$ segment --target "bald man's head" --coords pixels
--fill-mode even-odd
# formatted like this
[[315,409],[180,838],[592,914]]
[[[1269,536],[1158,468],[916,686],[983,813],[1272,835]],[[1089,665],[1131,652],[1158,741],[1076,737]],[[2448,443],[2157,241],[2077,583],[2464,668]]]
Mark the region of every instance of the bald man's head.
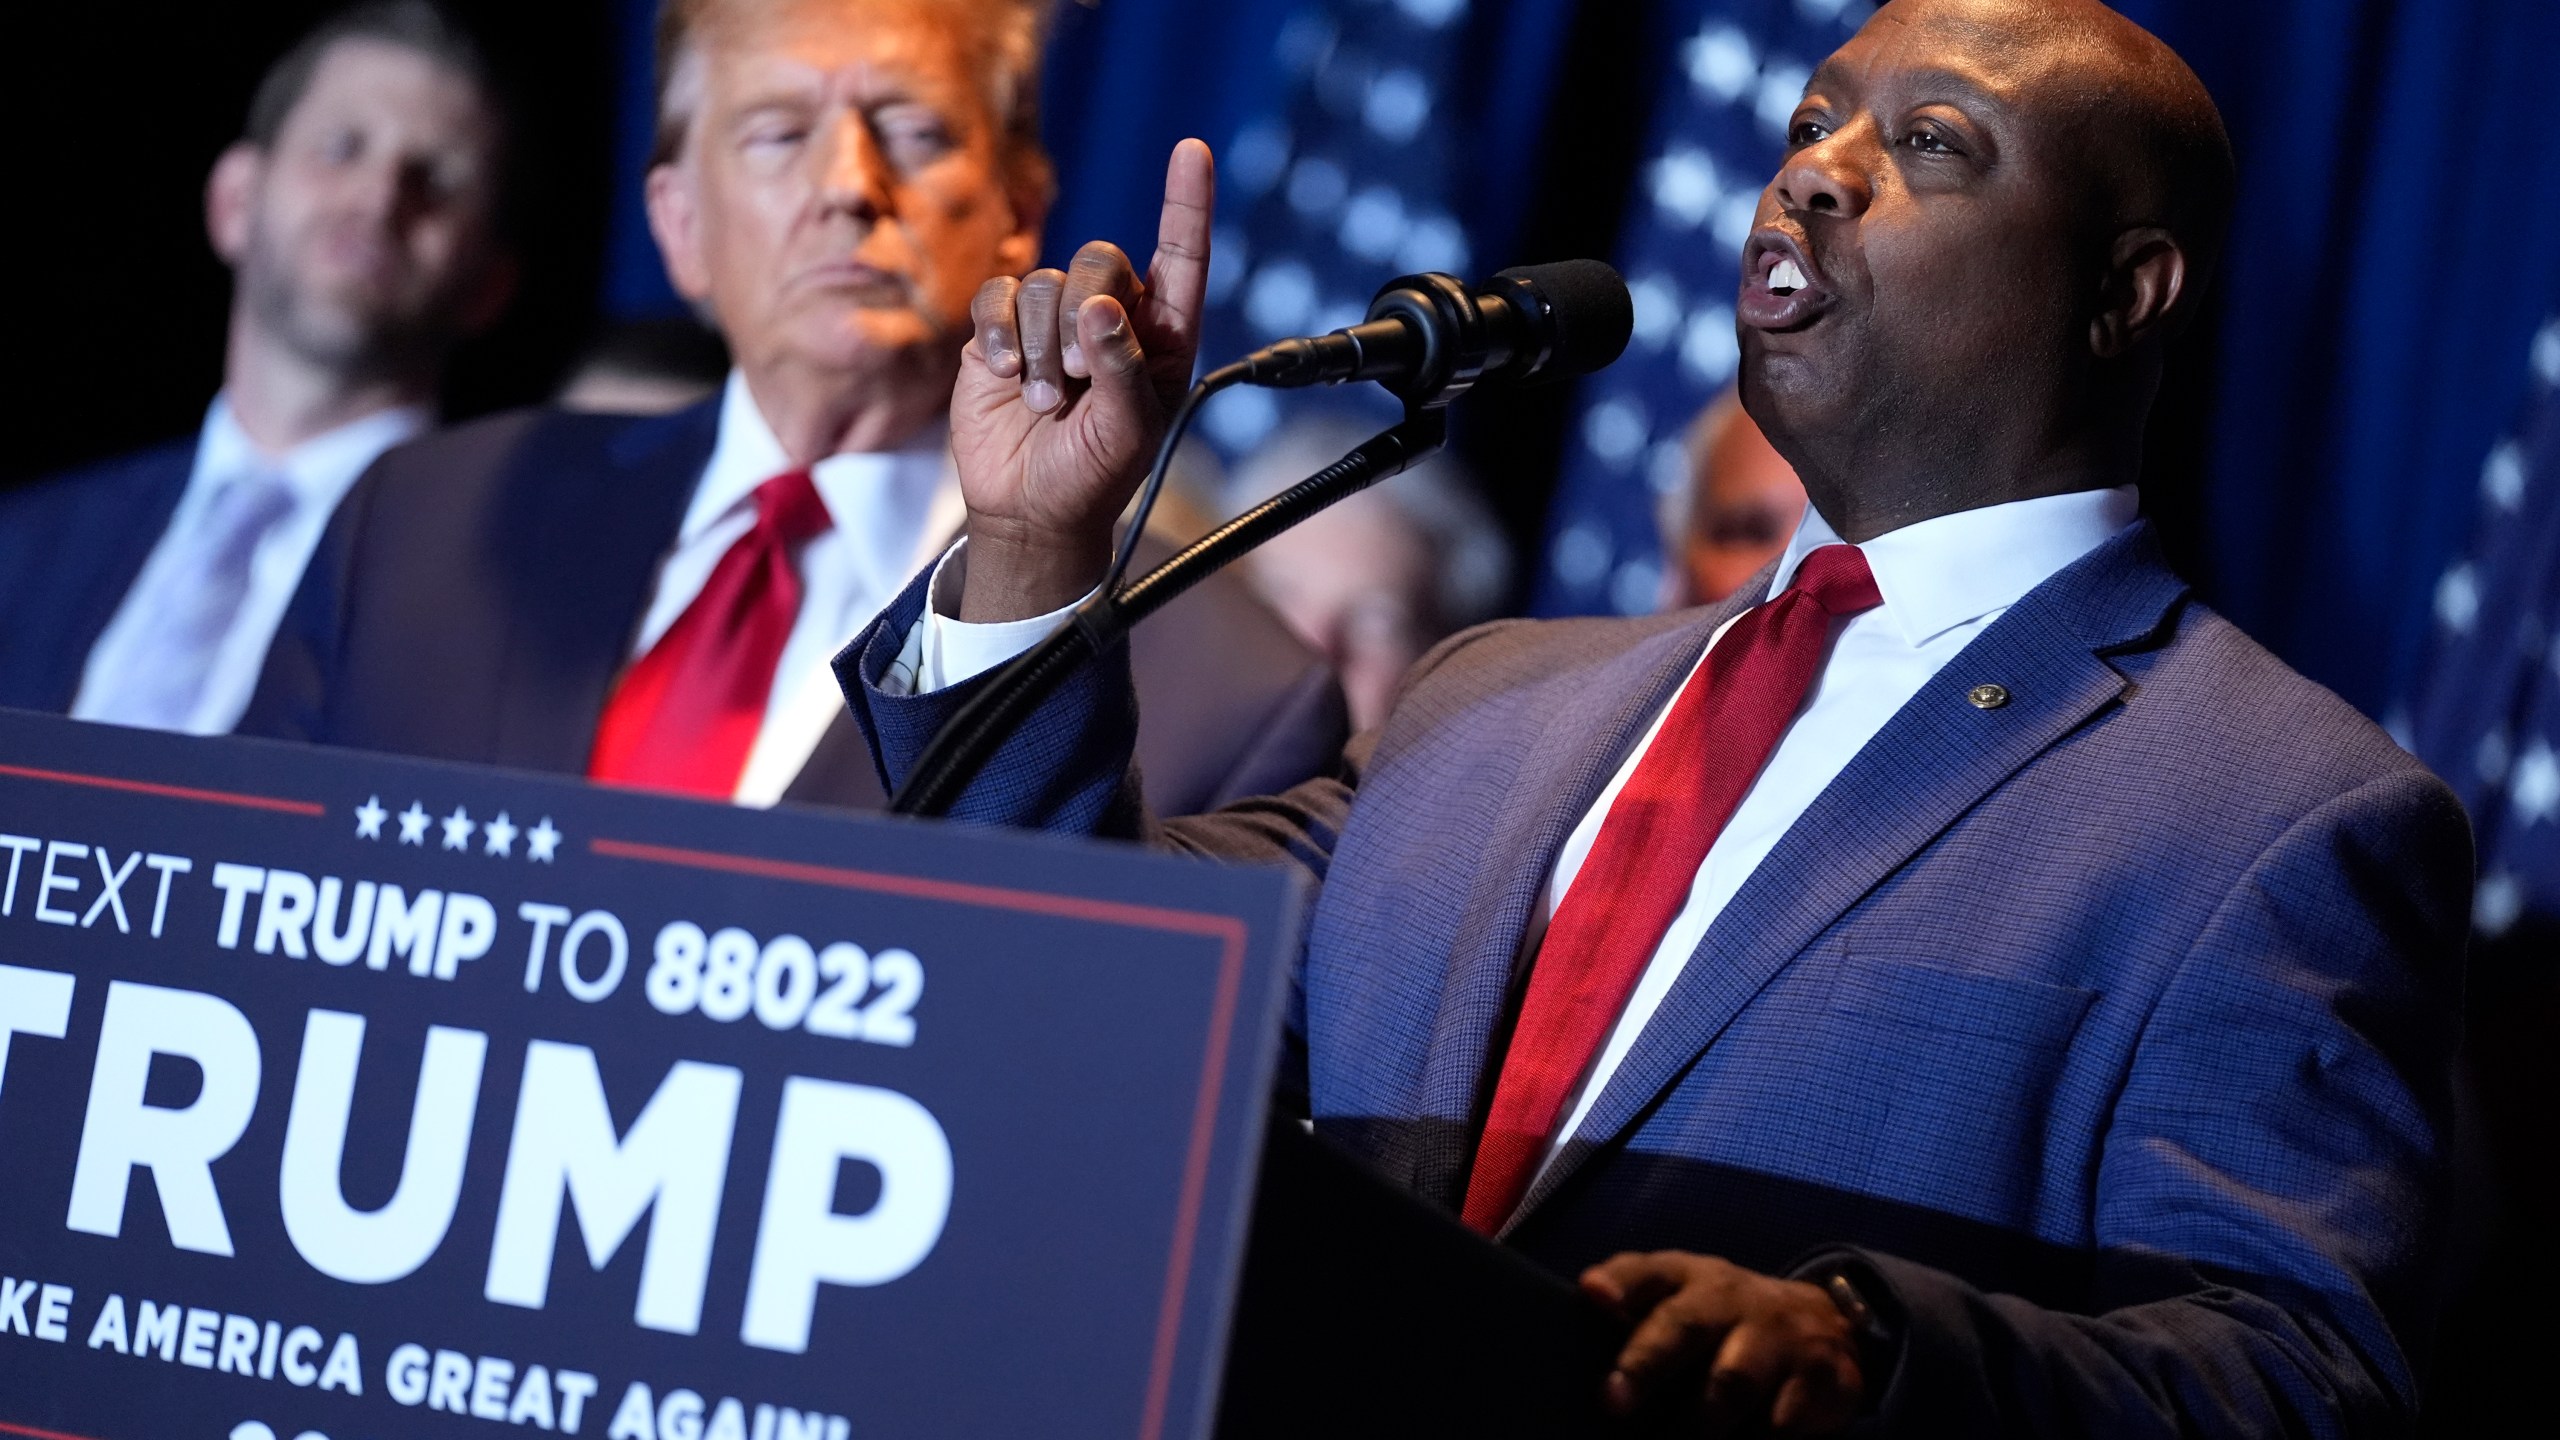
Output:
[[2193,73],[2159,40],[2093,0],[1892,0],[1816,71],[1790,124],[1788,157],[1765,193],[1746,253],[1740,299],[1745,403],[1835,527],[1869,533],[1960,508],[2119,480],[2136,454],[2165,339],[2194,313],[2221,243],[2233,191],[2231,153],[2215,106]]
[[1942,24],[1971,36],[1978,45],[2015,47],[2021,72],[2035,75],[2062,135],[2085,167],[2087,215],[2094,229],[2110,232],[2149,224],[2166,229],[2185,247],[2194,270],[2189,296],[2199,295],[2219,256],[2230,220],[2236,180],[2232,148],[2218,107],[2191,68],[2166,43],[2098,0],[1892,0],[1909,24]]

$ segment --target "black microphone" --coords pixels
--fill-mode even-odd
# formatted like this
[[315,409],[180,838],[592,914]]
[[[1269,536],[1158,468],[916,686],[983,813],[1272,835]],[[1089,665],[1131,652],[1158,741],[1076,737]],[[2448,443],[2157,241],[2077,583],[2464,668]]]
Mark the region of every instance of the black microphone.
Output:
[[1631,295],[1619,273],[1603,262],[1584,259],[1506,269],[1479,288],[1438,272],[1399,277],[1377,292],[1362,323],[1318,337],[1283,340],[1239,361],[1244,383],[1279,388],[1374,380],[1413,405],[1443,405],[1480,383],[1532,384],[1592,372],[1617,360],[1632,335]]

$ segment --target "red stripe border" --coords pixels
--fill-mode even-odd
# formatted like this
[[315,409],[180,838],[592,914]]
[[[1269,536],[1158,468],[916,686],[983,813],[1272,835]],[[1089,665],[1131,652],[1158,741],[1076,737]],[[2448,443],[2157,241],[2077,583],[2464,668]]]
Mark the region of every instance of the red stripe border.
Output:
[[594,837],[587,848],[599,856],[924,899],[1201,936],[1220,942],[1220,966],[1176,1217],[1140,1432],[1141,1440],[1160,1440],[1164,1424],[1218,1108],[1239,993],[1246,938],[1244,922],[1227,915],[1086,899],[1029,891]]
[[0,776],[89,787],[317,818],[326,816],[328,808],[318,803],[233,792],[178,786],[121,778],[0,764]]
[[89,1440],[91,1438],[0,1421],[0,1434],[29,1437],[33,1440]]

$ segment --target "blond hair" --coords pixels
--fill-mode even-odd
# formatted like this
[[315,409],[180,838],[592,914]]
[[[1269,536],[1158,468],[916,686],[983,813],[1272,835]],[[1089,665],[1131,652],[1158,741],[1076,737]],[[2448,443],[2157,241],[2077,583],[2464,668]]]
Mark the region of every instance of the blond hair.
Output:
[[[921,8],[950,10],[971,16],[972,60],[978,71],[1009,176],[1018,193],[1045,207],[1054,192],[1054,169],[1040,138],[1039,86],[1051,7],[1050,0],[911,0]],[[656,121],[652,166],[671,162],[683,148],[698,98],[692,63],[697,58],[696,37],[708,27],[738,13],[812,0],[661,0],[655,27]]]

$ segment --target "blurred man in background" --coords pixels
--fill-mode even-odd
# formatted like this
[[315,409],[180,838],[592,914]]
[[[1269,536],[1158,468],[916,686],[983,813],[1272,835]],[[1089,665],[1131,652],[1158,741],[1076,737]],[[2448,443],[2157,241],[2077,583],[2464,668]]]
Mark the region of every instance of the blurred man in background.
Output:
[[1687,486],[1660,495],[1657,514],[1665,554],[1664,609],[1676,609],[1722,601],[1780,556],[1806,511],[1806,495],[1794,471],[1767,441],[1730,388],[1705,409],[1691,425],[1685,441]]
[[512,290],[512,266],[496,239],[504,125],[484,61],[468,36],[425,0],[394,0],[352,8],[320,25],[270,68],[256,91],[243,136],[219,156],[206,186],[206,222],[213,247],[236,276],[222,386],[198,435],[0,496],[0,704],[205,735],[230,731],[248,702],[271,638],[332,510],[375,457],[430,425],[440,372],[455,344],[494,322]]
[[[948,457],[946,413],[979,285],[1032,268],[1054,181],[1036,123],[1045,5],[1032,0],[667,0],[658,18],[659,134],[646,200],[674,288],[721,331],[736,362],[718,398],[648,419],[533,409],[466,426],[388,455],[341,509],[277,644],[244,730],[378,750],[586,775],[604,781],[741,801],[878,806],[883,790],[827,663],[958,529],[963,511]],[[1341,697],[1324,665],[1233,582],[1201,587],[1137,634],[1132,652],[1150,708],[1139,752],[1174,809],[1198,808],[1302,777],[1328,762],[1342,735]]]
[[[1248,582],[1304,642],[1330,658],[1341,680],[1354,730],[1365,730],[1382,721],[1404,673],[1434,642],[1455,631],[1494,617],[1508,598],[1511,574],[1509,546],[1496,519],[1476,495],[1460,465],[1445,453],[1344,500],[1250,553],[1240,567]],[[1238,464],[1217,505],[1224,518],[1238,515],[1323,469],[1368,436],[1372,427],[1329,417],[1302,422],[1279,431]]]

